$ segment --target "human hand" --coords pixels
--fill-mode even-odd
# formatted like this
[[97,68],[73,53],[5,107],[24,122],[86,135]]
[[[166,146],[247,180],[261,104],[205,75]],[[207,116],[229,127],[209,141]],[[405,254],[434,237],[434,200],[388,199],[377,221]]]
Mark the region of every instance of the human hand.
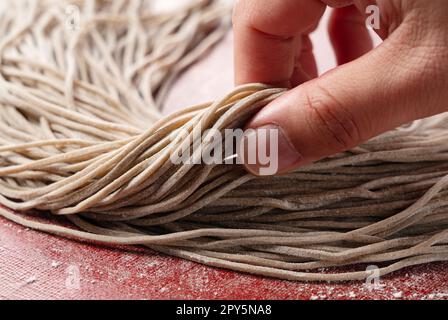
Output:
[[[235,66],[235,80],[237,84],[260,82],[292,89],[265,107],[248,123],[247,128],[279,128],[279,152],[278,173],[283,173],[353,147],[379,134],[415,120],[448,111],[448,1],[443,0],[274,0],[239,0],[234,8]],[[339,66],[318,78],[309,33],[315,29],[327,6],[336,8],[332,14],[329,31]],[[380,29],[375,30],[384,41],[380,46],[372,50],[372,43],[365,25],[367,5],[377,5],[381,14]],[[246,169],[258,175],[260,164],[246,164]]]

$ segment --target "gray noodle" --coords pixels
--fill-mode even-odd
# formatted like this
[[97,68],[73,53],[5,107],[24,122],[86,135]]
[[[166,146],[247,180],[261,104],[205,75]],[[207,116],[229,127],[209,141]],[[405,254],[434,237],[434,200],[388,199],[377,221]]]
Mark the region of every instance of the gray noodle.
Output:
[[[251,84],[239,87],[217,101],[189,107],[165,117],[160,114],[167,93],[180,73],[197,60],[229,31],[231,8],[217,1],[196,0],[181,9],[155,13],[151,7],[152,1],[134,0],[99,1],[1,1],[0,23],[0,215],[23,226],[72,239],[116,245],[142,245],[156,251],[213,266],[288,280],[311,281],[361,280],[369,276],[366,265],[379,265],[381,276],[411,265],[448,260],[448,123],[445,115],[419,121],[392,131],[351,150],[282,176],[258,178],[245,172],[240,165],[174,165],[168,157],[189,141],[175,132],[213,129],[240,128],[258,110],[283,93],[282,89],[270,88],[260,84]],[[211,147],[211,141],[199,140],[204,150]],[[351,273],[340,267],[355,264],[365,267],[350,267]],[[193,152],[193,161],[202,155]]]

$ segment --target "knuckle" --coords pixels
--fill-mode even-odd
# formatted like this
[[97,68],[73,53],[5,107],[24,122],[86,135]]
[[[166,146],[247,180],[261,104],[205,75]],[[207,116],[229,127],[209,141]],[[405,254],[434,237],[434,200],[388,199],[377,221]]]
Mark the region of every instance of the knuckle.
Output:
[[233,6],[232,17],[232,21],[233,25],[242,26],[246,28],[252,28],[256,25],[259,20],[262,20],[263,16],[263,11],[258,9],[258,5],[255,0],[236,0]]
[[312,94],[308,91],[304,91],[305,99],[305,106],[308,110],[309,119],[308,124],[314,128],[310,128],[319,135],[322,140],[335,152],[345,151],[351,149],[362,141],[360,125],[352,114],[336,97],[329,93],[326,89],[316,86]]
[[250,4],[249,2],[252,0],[236,0],[233,6],[232,15],[232,22],[234,25],[238,23],[248,23],[250,22],[246,21],[248,18],[248,11],[250,11],[248,7]]
[[324,3],[329,6],[333,8],[339,8],[347,6],[352,4],[353,2],[353,0],[323,0]]
[[234,25],[238,22],[239,18],[239,14],[242,0],[237,0],[234,5],[232,11],[232,22]]
[[295,7],[290,5],[296,1],[288,1],[289,5],[280,2],[267,6],[260,6],[259,0],[238,0],[233,7],[232,20],[234,26],[238,26],[246,28],[259,36],[268,40],[291,42],[297,34],[297,20],[290,14],[291,10],[284,9],[290,7],[294,8]]

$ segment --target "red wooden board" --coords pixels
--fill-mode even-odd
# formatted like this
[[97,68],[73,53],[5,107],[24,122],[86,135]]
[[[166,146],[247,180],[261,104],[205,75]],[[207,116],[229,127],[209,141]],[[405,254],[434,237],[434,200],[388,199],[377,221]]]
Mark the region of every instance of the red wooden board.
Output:
[[[281,281],[207,267],[196,263],[162,255],[139,248],[119,248],[101,247],[67,240],[26,229],[0,218],[0,299],[448,299],[448,263],[440,263],[410,268],[382,279],[383,289],[371,291],[361,283],[330,284],[304,283]],[[232,62],[231,37],[228,37],[223,43],[200,63],[189,71],[180,79],[167,102],[166,113],[178,107],[211,99],[229,90],[232,86]],[[79,287],[74,279],[79,274]]]
[[[440,263],[410,268],[380,280],[383,288],[370,291],[362,282],[338,284],[330,283],[302,283],[276,280],[208,267],[196,263],[162,255],[140,248],[114,248],[97,246],[63,239],[24,228],[4,219],[0,219],[0,299],[448,299],[448,263]],[[79,287],[77,281],[72,281],[79,274]]]

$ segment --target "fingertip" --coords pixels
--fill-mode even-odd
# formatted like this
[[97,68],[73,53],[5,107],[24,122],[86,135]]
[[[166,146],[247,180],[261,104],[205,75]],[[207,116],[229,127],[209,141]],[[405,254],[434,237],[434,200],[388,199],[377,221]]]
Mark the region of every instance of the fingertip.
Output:
[[295,148],[281,127],[275,124],[266,124],[259,127],[249,129],[245,132],[241,146],[240,152],[240,156],[247,171],[257,176],[268,176],[281,174],[289,171],[297,167],[304,160],[301,154]]

